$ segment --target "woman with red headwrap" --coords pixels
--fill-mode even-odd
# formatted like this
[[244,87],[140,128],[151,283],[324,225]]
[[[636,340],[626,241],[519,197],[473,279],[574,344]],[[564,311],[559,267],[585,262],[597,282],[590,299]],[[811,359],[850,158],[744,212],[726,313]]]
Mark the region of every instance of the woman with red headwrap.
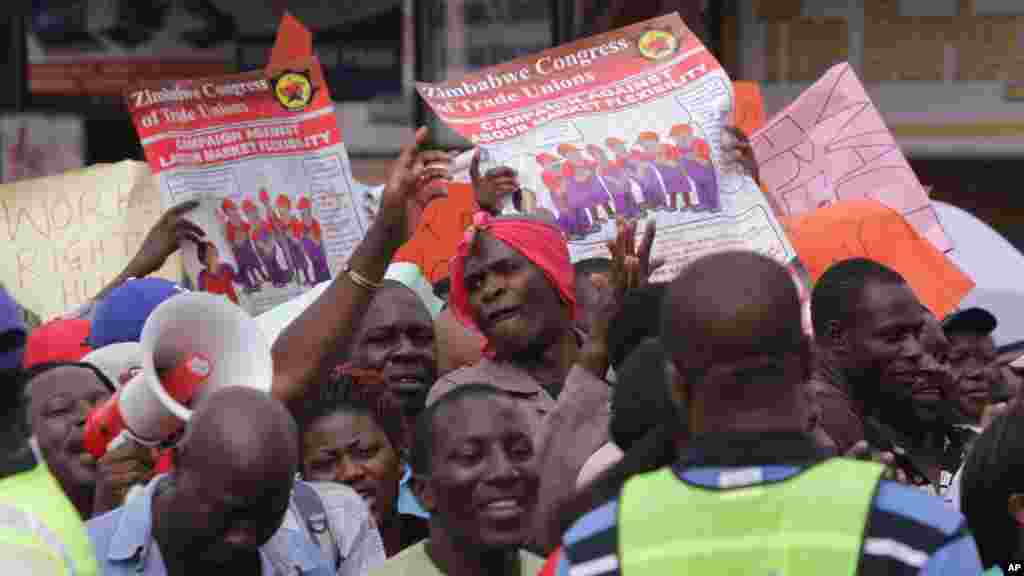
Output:
[[[601,314],[588,338],[575,330],[573,321],[576,310],[575,275],[564,236],[556,225],[528,217],[492,217],[479,212],[450,264],[451,286],[449,304],[458,319],[484,336],[483,358],[478,362],[445,375],[429,390],[427,406],[449,391],[471,383],[487,383],[525,401],[536,416],[534,435],[542,482],[535,520],[538,546],[546,550],[557,535],[549,534],[547,518],[555,503],[575,490],[575,480],[587,458],[608,440],[610,390],[603,378],[608,371],[607,314]],[[609,245],[614,257],[615,290],[606,291],[602,311],[611,311],[621,292],[647,274],[655,227],[650,223],[638,256],[635,247],[635,223],[618,220],[619,238]]]

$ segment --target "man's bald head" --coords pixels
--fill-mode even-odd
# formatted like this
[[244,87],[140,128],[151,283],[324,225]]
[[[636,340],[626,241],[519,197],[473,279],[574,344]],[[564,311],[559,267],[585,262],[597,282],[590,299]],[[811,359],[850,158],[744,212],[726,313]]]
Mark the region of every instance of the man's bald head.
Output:
[[296,424],[284,406],[262,391],[241,387],[229,387],[215,392],[202,401],[192,416],[185,439],[178,450],[171,490],[154,500],[154,514],[160,516],[160,522],[154,528],[168,542],[173,554],[189,554],[214,566],[228,567],[239,554],[249,554],[267,542],[280,526],[288,506],[298,463],[298,445]]
[[801,328],[801,309],[796,286],[785,268],[771,259],[752,252],[724,252],[701,258],[685,268],[669,286],[663,313],[663,340],[679,368],[703,369],[720,362],[730,362],[754,356],[769,355],[791,350],[804,340]]
[[802,330],[800,302],[796,286],[786,268],[768,258],[751,252],[725,252],[704,257],[687,266],[670,285],[664,302],[662,340],[682,380],[674,385],[674,398],[689,405],[691,426],[702,431],[718,428],[762,427],[767,428],[801,427],[806,404],[802,384],[810,374],[811,356],[809,343]]
[[178,464],[180,468],[201,470],[228,469],[234,474],[242,473],[266,478],[293,477],[297,468],[297,427],[292,417],[283,405],[262,391],[243,387],[229,387],[217,391],[202,402],[191,418],[185,444]]

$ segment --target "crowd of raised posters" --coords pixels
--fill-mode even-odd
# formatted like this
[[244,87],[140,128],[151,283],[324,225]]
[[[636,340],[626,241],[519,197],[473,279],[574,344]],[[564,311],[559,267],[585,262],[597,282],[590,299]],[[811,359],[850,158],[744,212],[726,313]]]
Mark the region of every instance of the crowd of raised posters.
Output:
[[[839,63],[776,117],[766,120],[756,83],[734,83],[678,15],[670,15],[517,59],[441,84],[418,84],[419,94],[442,120],[474,145],[460,154],[432,149],[421,127],[391,166],[388,184],[372,191],[354,180],[310,32],[286,15],[266,71],[140,85],[125,95],[149,164],[128,161],[0,186],[0,231],[7,234],[0,307],[8,347],[0,355],[16,393],[6,403],[26,412],[36,455],[16,411],[9,431],[22,441],[0,479],[23,477],[37,458],[53,473],[47,504],[61,504],[63,519],[10,489],[0,491],[0,560],[40,574],[63,552],[76,573],[300,572],[319,575],[504,574],[732,573],[774,563],[798,572],[893,573],[1013,573],[1024,544],[1023,498],[1009,479],[1022,449],[1024,346],[996,348],[997,317],[981,307],[963,308],[984,276],[977,255],[1011,268],[1023,257],[992,230],[930,200],[849,65]],[[29,335],[8,292],[51,317],[88,304]],[[187,292],[173,282],[142,277],[178,267],[166,257],[181,251],[186,285],[219,297]],[[778,541],[751,553],[733,543],[763,533]],[[842,546],[819,550],[825,533],[850,536]],[[72,546],[55,545],[47,530],[55,525]],[[1018,309],[1021,293],[1009,284],[1005,301]],[[780,532],[777,512],[784,504],[791,522]],[[708,522],[731,514],[743,522]]]
[[[565,233],[573,261],[604,255],[617,217],[658,222],[654,257],[668,261],[653,280],[673,278],[682,266],[703,254],[733,248],[752,249],[789,265],[806,299],[808,285],[836,257],[807,233],[822,227],[806,216],[862,189],[876,190],[871,197],[897,212],[941,253],[952,250],[923,190],[851,68],[844,64],[832,68],[792,104],[765,123],[756,84],[732,82],[716,60],[677,15],[670,15],[517,59],[446,82],[416,86],[424,100],[444,122],[483,151],[485,167],[510,166],[517,171],[524,196],[523,211],[554,219]],[[197,198],[201,206],[188,215],[206,234],[183,247],[186,282],[200,290],[219,293],[257,315],[331,279],[365,233],[371,217],[354,193],[348,158],[308,30],[286,16],[267,70],[236,75],[141,85],[125,95],[164,209]],[[732,137],[724,127],[736,125],[750,134],[764,190],[724,152]],[[430,231],[465,226],[474,202],[470,197],[455,215],[448,198],[436,199],[424,214],[420,227]],[[418,264],[431,282],[444,275],[455,241],[428,244],[437,254],[398,258]],[[36,274],[41,264],[16,257],[7,285],[26,286],[25,270]],[[39,229],[32,218],[7,209],[11,233]],[[463,156],[452,169],[456,181],[469,181]],[[89,298],[85,287],[60,300],[75,303]],[[835,237],[845,256],[865,251]],[[939,306],[945,311],[952,296],[946,295]]]

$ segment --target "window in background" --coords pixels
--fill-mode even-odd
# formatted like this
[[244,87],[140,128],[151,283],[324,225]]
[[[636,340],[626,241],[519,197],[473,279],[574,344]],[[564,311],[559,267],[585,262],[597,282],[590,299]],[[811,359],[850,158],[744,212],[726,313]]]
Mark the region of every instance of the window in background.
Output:
[[[553,45],[553,18],[555,2],[573,0],[556,0],[548,2],[537,0],[439,0],[415,2],[417,57],[419,61],[417,80],[428,82],[438,82],[459,77],[470,71],[477,70],[545,49]],[[425,123],[430,127],[434,144],[447,148],[468,147],[469,143],[442,124],[419,100],[417,106]]]

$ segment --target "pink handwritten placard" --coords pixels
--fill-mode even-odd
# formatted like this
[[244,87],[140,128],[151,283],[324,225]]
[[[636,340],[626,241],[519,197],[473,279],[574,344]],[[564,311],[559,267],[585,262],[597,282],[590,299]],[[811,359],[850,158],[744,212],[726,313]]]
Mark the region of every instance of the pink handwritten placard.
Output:
[[832,67],[814,84],[752,136],[751,141],[759,166],[760,176],[768,191],[786,216],[798,216],[843,200],[866,198],[876,200],[898,212],[922,236],[943,253],[951,251],[953,246],[938,220],[927,195],[853,70],[846,62]]

